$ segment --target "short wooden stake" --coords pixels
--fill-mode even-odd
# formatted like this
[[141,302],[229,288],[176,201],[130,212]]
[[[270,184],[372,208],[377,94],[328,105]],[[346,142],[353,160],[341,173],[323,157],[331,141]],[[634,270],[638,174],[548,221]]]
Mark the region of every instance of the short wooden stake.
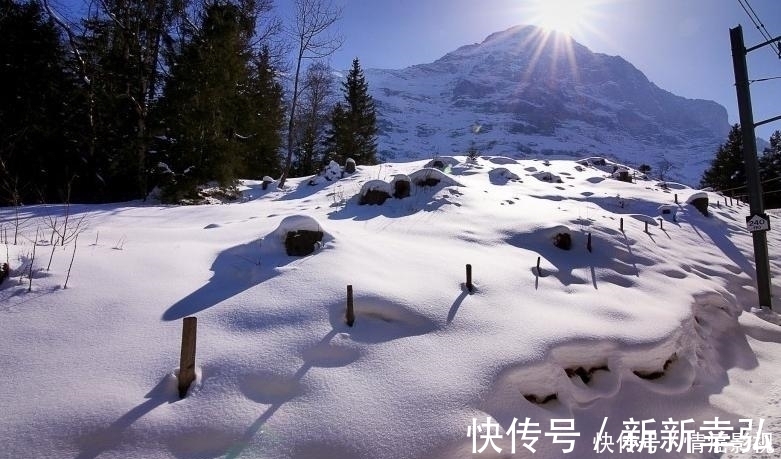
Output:
[[659,218],[660,228],[660,230],[663,230],[663,219],[661,218]]
[[355,321],[354,307],[353,294],[353,286],[348,284],[347,289],[347,307],[345,319],[348,326],[352,327]]
[[469,292],[473,292],[474,288],[473,284],[472,283],[472,268],[471,264],[466,264],[466,286]]
[[728,203],[726,195],[724,198],[725,206],[728,206]]
[[536,265],[537,271],[537,275],[540,276],[541,276],[540,266],[540,262],[541,258],[542,257],[538,256],[537,261],[537,267]]
[[648,233],[648,223],[649,222],[645,221],[645,232]]
[[592,237],[590,232],[588,233],[587,242],[587,250],[590,252],[592,252]]
[[734,205],[733,204],[733,199],[731,195],[729,199],[730,201],[730,206]]
[[674,194],[674,201],[677,205],[678,203],[678,195],[676,194]]
[[623,218],[620,218],[620,231],[623,232],[624,232],[624,222]]
[[195,378],[195,361],[196,347],[197,321],[197,317],[186,317],[183,321],[182,338],[179,373],[178,374],[178,389],[180,398],[184,398],[192,382]]

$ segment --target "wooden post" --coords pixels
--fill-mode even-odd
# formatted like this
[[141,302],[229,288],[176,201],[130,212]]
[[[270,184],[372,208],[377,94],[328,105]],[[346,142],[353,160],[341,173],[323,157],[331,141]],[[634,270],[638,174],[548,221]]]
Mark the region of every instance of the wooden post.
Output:
[[469,292],[473,292],[474,288],[473,284],[472,283],[472,268],[471,264],[466,264],[466,286]]
[[648,233],[648,223],[649,222],[645,221],[645,232]]
[[351,327],[353,326],[355,319],[354,309],[353,294],[353,286],[348,284],[347,289],[347,300],[346,321],[347,325]]
[[660,230],[663,230],[663,218],[659,218],[660,228]]
[[541,258],[542,257],[538,256],[537,261],[537,275],[540,276],[541,276],[540,266],[540,262]]
[[726,195],[724,198],[725,204],[725,206],[728,206],[728,203]]
[[590,232],[588,233],[587,242],[587,250],[590,252],[592,252],[592,237]]
[[183,321],[182,338],[179,373],[178,376],[178,388],[180,398],[184,398],[192,382],[195,378],[195,361],[196,347],[197,317],[186,317]]
[[677,205],[678,203],[678,195],[676,194],[674,194],[674,201]]

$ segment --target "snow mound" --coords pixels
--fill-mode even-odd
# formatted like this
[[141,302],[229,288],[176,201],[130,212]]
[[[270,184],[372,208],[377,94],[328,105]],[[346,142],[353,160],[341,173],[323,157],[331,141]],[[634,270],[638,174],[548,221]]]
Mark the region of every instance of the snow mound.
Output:
[[322,244],[333,240],[333,236],[323,229],[323,226],[315,218],[304,215],[293,215],[284,218],[274,230],[262,239],[262,245],[264,252],[268,250],[273,251],[285,251],[284,244],[289,232],[305,231],[322,232],[323,234]]
[[531,176],[541,181],[549,183],[563,183],[562,178],[558,175],[549,172],[543,171],[539,171],[541,172],[536,172],[531,174]]
[[506,168],[497,168],[490,170],[488,174],[491,182],[496,185],[501,185],[505,184],[509,181],[520,181],[520,177]]
[[463,186],[463,185],[448,175],[438,169],[432,168],[424,168],[409,174],[409,178],[415,186],[422,187],[434,187],[439,186],[443,187],[448,186]]
[[449,156],[438,156],[425,164],[424,168],[435,168],[440,170],[444,170],[448,168],[451,168],[459,164],[461,162],[459,160],[453,157]]

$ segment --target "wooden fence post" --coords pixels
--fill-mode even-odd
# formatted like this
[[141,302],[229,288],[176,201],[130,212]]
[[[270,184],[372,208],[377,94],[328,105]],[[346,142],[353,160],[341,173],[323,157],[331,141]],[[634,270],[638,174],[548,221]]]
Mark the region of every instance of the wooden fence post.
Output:
[[353,296],[353,286],[348,284],[347,289],[347,299],[346,322],[348,326],[352,327],[355,321],[354,307]]
[[678,200],[678,195],[676,194],[674,194],[674,201],[677,205],[679,203]]
[[648,221],[645,221],[645,232],[648,233]]
[[623,218],[620,218],[620,231],[623,232],[624,232],[624,226],[623,222],[624,224]]
[[540,266],[540,262],[541,258],[542,257],[538,256],[537,261],[537,275],[540,276],[541,276]]
[[178,389],[180,399],[185,397],[190,386],[195,377],[195,361],[196,347],[197,321],[197,317],[186,317],[183,321],[182,338],[180,362],[178,377]]
[[590,232],[588,233],[587,242],[587,250],[590,252],[592,252],[592,236]]
[[472,268],[471,264],[466,264],[466,286],[469,292],[473,292],[474,288],[473,284],[472,283]]

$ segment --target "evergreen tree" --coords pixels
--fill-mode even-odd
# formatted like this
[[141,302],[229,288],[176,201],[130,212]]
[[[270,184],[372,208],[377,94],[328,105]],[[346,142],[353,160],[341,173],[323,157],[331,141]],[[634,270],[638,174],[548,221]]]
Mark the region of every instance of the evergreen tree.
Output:
[[775,131],[770,138],[770,146],[765,149],[763,155],[759,160],[760,176],[763,183],[762,186],[764,196],[764,204],[766,208],[781,208],[781,131]]
[[85,159],[90,169],[89,182],[83,184],[95,194],[96,200],[109,200],[143,198],[148,190],[147,181],[147,156],[151,140],[150,127],[151,104],[159,94],[161,69],[159,62],[164,43],[171,42],[176,20],[186,8],[188,0],[106,0],[98,3],[99,7],[84,23],[85,33],[79,44],[86,62],[86,76],[90,81],[87,98],[92,105],[89,109],[94,139]]
[[214,181],[225,187],[233,186],[239,177],[258,178],[280,170],[278,153],[284,111],[281,85],[277,83],[268,48],[255,55],[250,46],[255,29],[255,16],[244,5],[227,2],[209,3],[201,16],[200,27],[190,29],[180,52],[170,56],[171,75],[167,82],[156,114],[164,141],[156,151],[164,173],[165,199],[172,201],[195,197],[197,186]]
[[284,90],[282,86],[277,79],[277,72],[272,62],[269,48],[264,46],[258,54],[252,60],[247,94],[239,100],[244,104],[242,110],[246,115],[239,115],[239,121],[246,121],[245,134],[241,139],[246,146],[243,155],[243,163],[238,172],[242,178],[259,179],[266,175],[275,176],[281,172],[281,158],[279,152],[282,142],[282,131],[284,127],[285,117]]
[[331,117],[331,129],[327,142],[330,152],[331,158],[342,164],[349,158],[353,159],[359,164],[376,164],[377,140],[376,112],[373,99],[368,91],[368,87],[358,59],[356,58],[346,79],[342,84],[344,103],[339,103],[334,107]]
[[163,148],[163,161],[175,175],[167,190],[169,200],[176,201],[186,197],[193,198],[198,185],[215,180],[225,187],[232,184],[239,159],[235,138],[237,131],[235,112],[240,102],[237,89],[246,89],[249,75],[245,38],[248,32],[242,29],[240,18],[242,12],[234,5],[213,3],[207,7],[201,19],[201,27],[189,31],[192,35],[185,43],[180,54],[173,56],[170,65],[172,71],[160,102],[160,116],[170,145]]
[[709,169],[705,171],[701,179],[700,184],[700,188],[710,187],[717,191],[726,190],[730,190],[736,194],[745,193],[747,180],[746,179],[741,130],[739,124],[735,124],[731,129],[726,142],[719,147]]
[[69,185],[77,174],[76,146],[72,135],[75,131],[69,106],[75,96],[75,81],[67,68],[66,55],[55,25],[44,18],[42,10],[37,2],[25,2],[5,1],[0,7],[0,33],[4,37],[0,42],[0,80],[5,85],[0,94],[0,204],[20,204],[25,202],[58,201],[66,199]]

